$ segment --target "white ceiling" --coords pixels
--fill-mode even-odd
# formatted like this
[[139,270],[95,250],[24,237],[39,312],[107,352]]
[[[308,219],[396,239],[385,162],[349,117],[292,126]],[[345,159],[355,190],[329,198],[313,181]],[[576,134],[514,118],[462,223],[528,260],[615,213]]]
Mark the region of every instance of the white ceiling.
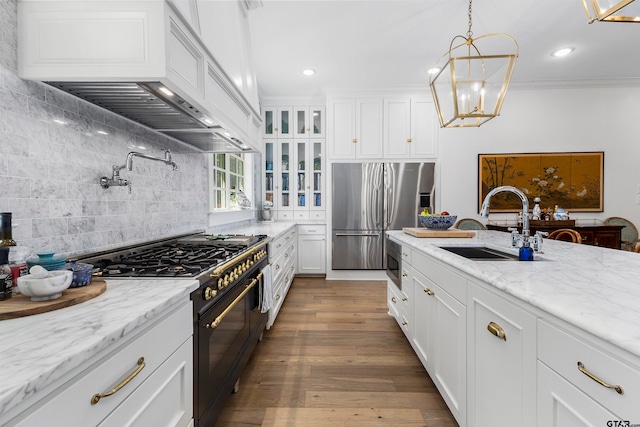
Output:
[[[261,97],[324,97],[327,91],[399,87],[421,85],[427,90],[428,79],[427,70],[446,52],[453,37],[466,34],[468,23],[468,0],[365,0],[349,1],[327,0],[263,0],[263,6],[249,13],[253,53]],[[511,86],[531,86],[536,87],[619,83],[626,84],[640,84],[640,24],[595,22],[589,26],[581,0],[476,0],[473,4],[473,33],[475,37],[489,33],[506,33],[517,40],[520,51]],[[575,48],[575,53],[565,58],[554,58],[549,54],[558,48],[567,46]],[[306,68],[316,69],[316,75],[309,78],[300,73]]]

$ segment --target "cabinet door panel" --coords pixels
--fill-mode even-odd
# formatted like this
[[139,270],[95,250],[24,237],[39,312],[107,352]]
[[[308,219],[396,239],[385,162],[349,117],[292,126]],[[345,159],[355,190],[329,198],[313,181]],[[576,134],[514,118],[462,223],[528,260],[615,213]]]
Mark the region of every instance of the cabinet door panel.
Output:
[[193,403],[192,391],[193,371],[192,338],[190,338],[121,405],[102,422],[98,427],[119,427],[123,426],[140,427],[154,426],[163,427],[185,427],[190,423],[193,416]]
[[383,108],[381,99],[360,99],[356,101],[356,156],[360,158],[382,159],[382,148],[383,144],[382,137]]
[[410,101],[407,97],[407,99],[385,99],[384,106],[385,123],[384,136],[384,158],[410,158],[411,137],[410,108],[411,108]]
[[538,374],[537,413],[538,425],[548,427],[595,427],[615,425],[609,422],[619,419],[582,392],[541,362],[538,362]]
[[355,124],[356,120],[355,103],[354,99],[337,99],[331,101],[330,108],[330,134],[329,141],[331,148],[331,157],[338,159],[354,159],[356,150],[354,141],[356,137]]
[[412,142],[410,143],[411,149],[411,157],[430,158],[436,157],[437,153],[437,132],[435,107],[430,99],[427,98],[411,99],[411,134]]
[[[500,425],[509,419],[514,425],[527,426],[536,426],[535,416],[536,322],[535,317],[497,296],[477,286],[470,288],[469,315],[469,414],[471,425],[484,426]],[[500,401],[500,411],[495,410],[495,403]],[[503,338],[493,332],[500,334],[500,329],[505,333]]]

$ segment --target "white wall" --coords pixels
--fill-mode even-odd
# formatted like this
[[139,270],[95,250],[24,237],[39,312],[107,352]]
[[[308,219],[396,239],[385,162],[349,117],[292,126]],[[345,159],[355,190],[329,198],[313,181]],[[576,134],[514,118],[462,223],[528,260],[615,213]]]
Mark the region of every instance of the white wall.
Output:
[[[508,94],[500,116],[488,122],[479,128],[455,129],[440,129],[439,140],[439,154],[440,210],[445,210],[463,217],[478,218],[477,183],[478,178],[477,165],[478,154],[491,153],[507,153],[604,151],[604,212],[571,213],[572,219],[604,219],[611,216],[626,217],[640,227],[640,204],[638,204],[640,179],[640,87],[548,89],[516,89],[512,87]],[[490,219],[515,219],[515,214],[491,214]]]

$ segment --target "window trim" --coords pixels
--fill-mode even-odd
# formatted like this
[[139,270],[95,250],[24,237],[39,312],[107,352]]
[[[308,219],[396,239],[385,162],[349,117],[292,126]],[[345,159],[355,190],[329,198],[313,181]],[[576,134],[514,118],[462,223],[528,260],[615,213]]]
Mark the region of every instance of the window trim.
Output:
[[[244,191],[253,203],[251,209],[231,208],[218,209],[213,207],[214,201],[214,187],[213,183],[214,175],[214,156],[222,153],[207,153],[207,169],[209,196],[208,203],[209,207],[208,218],[208,226],[217,226],[255,218],[256,214],[253,197],[254,193],[253,188],[253,178],[255,157],[250,153],[244,153],[243,167],[244,169]],[[229,156],[226,156],[225,173],[229,174]],[[226,184],[229,185],[230,181],[227,174]],[[223,153],[226,154],[235,154],[233,153]]]

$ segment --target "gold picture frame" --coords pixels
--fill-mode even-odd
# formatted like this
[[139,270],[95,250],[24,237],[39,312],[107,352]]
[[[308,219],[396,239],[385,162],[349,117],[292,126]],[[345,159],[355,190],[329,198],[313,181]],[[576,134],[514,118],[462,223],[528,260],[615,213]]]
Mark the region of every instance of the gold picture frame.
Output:
[[[478,210],[480,210],[482,202],[489,191],[496,187],[504,185],[513,186],[523,191],[528,196],[530,209],[533,205],[535,196],[541,198],[541,209],[558,206],[572,212],[603,212],[603,182],[604,152],[564,152],[566,153],[478,154]],[[503,192],[495,195],[491,201],[491,212],[518,212],[522,210],[522,201],[512,193]]]

